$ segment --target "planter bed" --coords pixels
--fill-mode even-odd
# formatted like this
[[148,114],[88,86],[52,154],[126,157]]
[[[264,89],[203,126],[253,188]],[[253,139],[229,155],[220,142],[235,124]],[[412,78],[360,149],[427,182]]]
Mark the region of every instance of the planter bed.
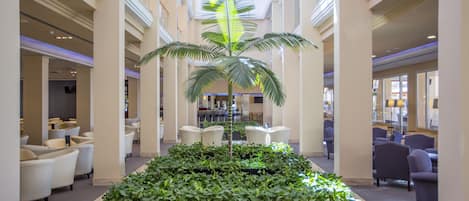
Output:
[[354,200],[352,192],[336,175],[311,171],[311,166],[309,161],[294,153],[288,145],[276,144],[269,146],[233,145],[233,158],[229,159],[227,146],[219,147],[204,147],[199,144],[190,146],[176,145],[169,150],[169,156],[153,158],[145,172],[133,174],[125,178],[121,184],[114,185],[103,197],[104,201],[130,200],[135,201],[142,200],[172,200],[176,201],[209,200],[296,200],[300,201],[313,200]]

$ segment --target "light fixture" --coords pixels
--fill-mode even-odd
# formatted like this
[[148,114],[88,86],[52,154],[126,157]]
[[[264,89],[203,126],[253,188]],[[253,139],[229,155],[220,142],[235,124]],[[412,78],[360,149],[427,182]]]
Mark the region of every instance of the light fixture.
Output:
[[56,36],[55,38],[58,40],[70,40],[74,38],[71,36]]
[[373,58],[374,58],[378,57],[375,55],[370,56]]
[[438,37],[435,35],[431,35],[427,36],[427,39],[435,39]]

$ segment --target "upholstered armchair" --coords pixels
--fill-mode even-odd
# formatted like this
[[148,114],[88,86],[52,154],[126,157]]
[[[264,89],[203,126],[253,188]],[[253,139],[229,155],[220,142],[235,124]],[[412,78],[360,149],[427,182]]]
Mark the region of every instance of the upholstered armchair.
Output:
[[324,137],[324,141],[326,144],[327,154],[327,158],[330,159],[330,154],[332,153],[333,155],[334,151],[334,129],[333,127],[330,127],[326,128],[324,132],[325,132]]
[[53,167],[54,159],[42,159],[40,160],[24,160],[20,162],[20,201],[28,201],[42,199],[49,197],[51,193],[51,188]]
[[[66,142],[64,138],[60,139],[51,139],[44,142],[44,145],[51,148],[59,149],[66,148]],[[73,146],[77,144],[72,140],[70,140],[70,146]]]
[[28,135],[22,135],[20,138],[20,145],[26,145],[28,141],[29,137]]
[[223,126],[213,126],[203,129],[201,136],[203,146],[221,146],[222,138],[223,138],[224,128]]
[[397,131],[393,131],[393,135],[392,135],[390,140],[395,143],[400,144],[402,143],[403,135],[401,132]]
[[94,145],[92,144],[79,144],[70,148],[75,149],[79,151],[75,170],[75,174],[76,176],[81,175],[85,175],[85,173],[89,179],[92,171],[93,165],[93,159]]
[[410,176],[408,163],[407,158],[409,154],[409,147],[407,146],[391,142],[374,146],[374,160],[375,172],[374,176],[378,187],[380,186],[380,179],[393,179],[406,180],[408,185],[408,190],[411,191],[410,180]]
[[54,130],[49,130],[48,133],[48,139],[58,139],[58,138],[62,139],[64,138],[66,134],[66,130],[64,129],[52,129]]
[[53,167],[51,187],[52,189],[69,186],[71,191],[73,189],[73,185],[75,173],[76,164],[79,152],[78,150],[74,149],[66,149],[58,151],[40,155],[38,157],[39,160],[46,159],[53,159]]
[[383,144],[383,143],[388,141],[387,136],[387,131],[383,129],[379,128],[373,128],[372,133],[373,144],[375,144],[375,142],[378,142],[379,144]]
[[53,152],[58,150],[60,149],[45,146],[35,145],[23,145],[22,144],[21,149],[26,149],[32,151],[34,154],[39,155],[48,153]]
[[261,127],[246,126],[245,128],[247,140],[248,145],[249,144],[257,144],[266,145],[270,144],[270,142],[267,130]]
[[405,144],[410,146],[412,150],[416,149],[420,149],[422,150],[434,148],[434,138],[421,134],[416,134],[412,135],[407,135],[405,138]]
[[291,129],[286,127],[280,126],[276,127],[272,127],[269,133],[270,135],[270,143],[283,143],[288,144],[290,132]]
[[197,127],[191,126],[184,126],[179,129],[179,134],[181,138],[181,144],[187,145],[191,145],[195,143],[197,143],[201,141],[201,129]]
[[436,172],[432,172],[432,164],[427,152],[423,151],[424,150],[414,149],[408,157],[408,162],[411,174],[411,178],[414,183],[416,192],[416,201],[438,201],[438,176]]
[[74,126],[76,127],[71,127],[68,129],[66,129],[66,131],[65,135],[74,136],[79,136],[80,128],[80,126]]
[[132,156],[133,141],[135,134],[135,132],[130,132],[125,134],[125,146],[126,154],[127,158],[128,156]]

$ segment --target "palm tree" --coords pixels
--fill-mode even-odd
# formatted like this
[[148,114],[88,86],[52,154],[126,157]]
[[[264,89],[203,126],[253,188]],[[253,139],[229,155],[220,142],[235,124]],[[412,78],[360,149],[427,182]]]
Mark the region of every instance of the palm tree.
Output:
[[199,45],[182,42],[173,42],[159,48],[145,55],[141,59],[137,65],[141,65],[158,56],[166,56],[190,59],[205,62],[199,69],[191,74],[186,91],[186,96],[191,102],[195,102],[202,93],[204,88],[213,82],[222,79],[227,81],[228,85],[228,132],[229,150],[230,158],[232,155],[232,141],[233,111],[231,106],[232,102],[233,86],[238,86],[242,88],[250,88],[255,86],[259,86],[263,94],[267,97],[272,100],[275,105],[280,106],[284,104],[285,98],[281,83],[272,71],[268,68],[268,64],[263,61],[242,55],[247,51],[253,50],[264,51],[269,51],[275,48],[280,48],[284,47],[293,48],[300,48],[308,46],[314,46],[311,42],[300,36],[289,33],[268,33],[261,37],[252,37],[257,28],[255,23],[251,22],[244,17],[255,8],[250,0],[211,0],[204,4],[203,8],[207,14],[206,19],[201,22],[207,26],[207,31],[201,34],[201,36],[207,44],[203,45]]

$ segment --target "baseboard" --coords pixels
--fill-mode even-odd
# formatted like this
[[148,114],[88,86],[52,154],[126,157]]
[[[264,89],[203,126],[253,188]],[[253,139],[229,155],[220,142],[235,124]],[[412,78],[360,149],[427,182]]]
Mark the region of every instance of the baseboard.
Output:
[[320,151],[322,152],[300,152],[300,155],[303,155],[305,157],[320,157],[324,156],[324,152]]
[[348,185],[351,186],[373,186],[373,180],[372,178],[368,179],[358,178],[342,178],[342,181]]
[[122,182],[122,178],[95,178],[95,175],[93,175],[93,186],[109,186],[120,183]]
[[161,155],[160,154],[159,152],[141,152],[140,155],[140,157],[149,158],[153,158]]

